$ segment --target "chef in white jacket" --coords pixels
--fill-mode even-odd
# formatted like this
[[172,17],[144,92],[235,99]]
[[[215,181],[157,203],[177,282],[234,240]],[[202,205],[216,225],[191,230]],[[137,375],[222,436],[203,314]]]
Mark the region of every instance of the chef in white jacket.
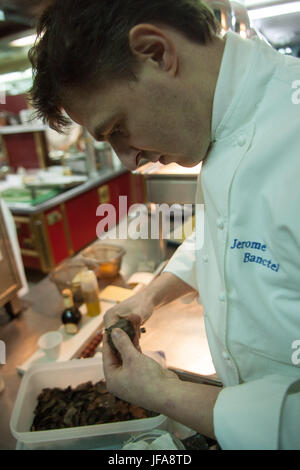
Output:
[[281,55],[259,39],[244,40],[231,31],[226,34],[226,44],[215,93],[212,118],[212,144],[198,180],[197,203],[205,205],[204,243],[202,243],[202,230],[196,231],[176,252],[166,267],[165,272],[172,273],[199,292],[203,304],[207,336],[216,371],[224,386],[214,405],[214,433],[222,449],[300,449],[300,219],[299,215],[300,193],[299,186],[300,164],[300,112],[299,95],[300,63],[297,59]]
[[259,40],[244,41],[229,31],[220,74],[220,81],[216,88],[212,127],[213,144],[207,160],[202,168],[200,198],[204,197],[205,217],[204,248],[186,252],[183,244],[166,268],[199,290],[204,307],[207,336],[217,373],[225,385],[217,400],[214,411],[215,433],[222,447],[243,449],[254,448],[300,448],[300,320],[299,316],[300,298],[300,220],[298,216],[300,197],[299,185],[300,165],[300,110],[296,90],[295,80],[300,77],[300,63],[297,59],[279,55]]
[[[121,317],[128,317],[138,326],[149,318],[155,307],[193,290],[198,291],[204,311],[207,336],[215,369],[224,387],[184,382],[136,349],[125,332],[117,328],[113,329],[112,340],[121,355],[114,355],[105,337],[103,360],[108,389],[124,400],[166,415],[208,436],[216,438],[222,449],[300,449],[300,220],[299,216],[300,198],[299,182],[300,168],[300,63],[298,59],[281,55],[259,39],[244,40],[231,31],[223,38],[218,35],[211,12],[200,1],[140,0],[138,12],[134,0],[108,2],[94,1],[89,2],[65,0],[54,4],[44,16],[39,29],[42,33],[33,57],[34,74],[33,101],[51,126],[66,124],[60,115],[62,107],[73,121],[86,127],[95,138],[109,142],[118,156],[129,169],[135,169],[141,157],[164,163],[176,162],[186,167],[203,162],[198,184],[197,203],[204,204],[204,238],[196,220],[196,232],[177,251],[162,274],[152,283],[134,296],[111,309],[104,315],[107,328]],[[111,56],[113,48],[100,53],[110,45],[112,31],[129,28],[126,34],[113,36],[114,51],[130,49],[135,67],[136,80],[118,79],[90,87],[89,83],[95,83],[96,71],[89,82],[85,76],[90,68],[107,60],[107,68],[115,58],[119,67],[120,55]],[[195,38],[197,32],[206,30],[206,40]],[[108,28],[105,20],[117,18],[117,23]],[[104,38],[101,44],[93,40],[100,31]],[[83,63],[72,69],[77,60]],[[82,51],[84,44],[91,45]]]

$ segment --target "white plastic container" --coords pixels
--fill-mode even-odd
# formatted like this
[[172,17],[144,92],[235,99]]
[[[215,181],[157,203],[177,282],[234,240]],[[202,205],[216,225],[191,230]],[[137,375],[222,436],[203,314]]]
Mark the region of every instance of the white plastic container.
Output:
[[156,429],[167,429],[168,418],[162,415],[151,418],[133,420],[120,422],[44,431],[30,431],[34,416],[34,410],[37,404],[37,397],[44,387],[56,387],[65,388],[69,386],[75,387],[80,384],[88,381],[97,382],[104,378],[102,358],[91,358],[86,359],[32,366],[26,373],[23,378],[20,386],[10,422],[11,431],[16,440],[28,449],[34,450],[39,449],[120,449],[125,441],[135,434]]

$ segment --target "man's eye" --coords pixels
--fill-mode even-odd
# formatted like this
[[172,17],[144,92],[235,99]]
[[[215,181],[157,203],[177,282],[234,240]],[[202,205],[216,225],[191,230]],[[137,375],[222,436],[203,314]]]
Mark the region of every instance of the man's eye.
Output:
[[110,134],[109,136],[112,137],[114,137],[120,134],[121,134],[121,128],[122,127],[118,126],[117,127],[113,129],[113,130]]

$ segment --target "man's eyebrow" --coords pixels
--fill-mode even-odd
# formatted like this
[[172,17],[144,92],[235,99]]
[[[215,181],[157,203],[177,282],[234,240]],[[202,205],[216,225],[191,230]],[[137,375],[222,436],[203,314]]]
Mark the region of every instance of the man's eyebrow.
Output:
[[114,118],[116,117],[112,117],[103,122],[95,127],[93,133],[96,140],[103,140],[106,134],[107,134],[107,130],[109,130],[113,125],[116,119]]

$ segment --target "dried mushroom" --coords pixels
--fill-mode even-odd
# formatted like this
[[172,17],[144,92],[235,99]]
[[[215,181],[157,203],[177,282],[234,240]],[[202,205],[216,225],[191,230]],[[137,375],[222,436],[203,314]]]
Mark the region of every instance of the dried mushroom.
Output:
[[69,386],[65,389],[53,388],[44,388],[38,397],[38,402],[34,412],[34,418],[31,431],[38,431],[99,424],[158,416],[157,414],[128,403],[116,397],[107,391],[105,381],[99,381],[93,385],[91,381],[79,385],[74,389]]

